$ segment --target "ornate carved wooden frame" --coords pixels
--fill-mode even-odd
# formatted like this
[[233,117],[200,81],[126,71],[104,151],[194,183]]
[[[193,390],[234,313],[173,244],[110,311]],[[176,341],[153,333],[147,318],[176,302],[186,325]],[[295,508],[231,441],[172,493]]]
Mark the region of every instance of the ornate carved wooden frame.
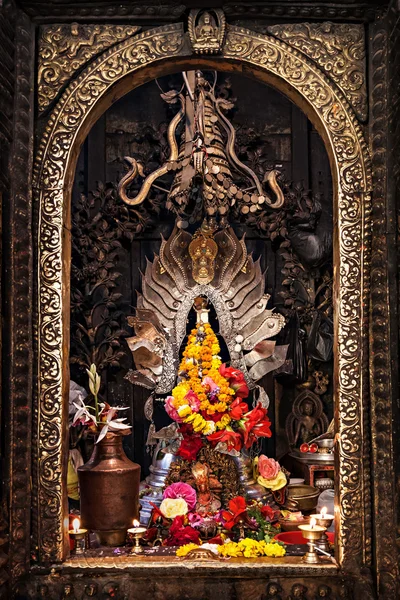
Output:
[[369,487],[370,474],[368,428],[368,286],[370,266],[370,209],[371,174],[367,147],[355,115],[339,88],[311,61],[281,40],[229,25],[221,55],[209,58],[193,55],[182,23],[159,27],[133,36],[106,51],[89,65],[68,87],[49,118],[37,155],[34,176],[34,191],[39,212],[38,235],[38,303],[37,307],[38,369],[35,415],[34,463],[34,542],[38,548],[40,562],[62,561],[67,554],[65,480],[67,452],[68,394],[70,218],[70,197],[76,162],[80,147],[91,126],[113,101],[128,91],[160,74],[195,67],[239,71],[275,86],[302,108],[321,134],[329,154],[334,184],[335,210],[335,245],[334,249],[336,310],[335,325],[336,345],[335,377],[337,440],[337,462],[339,481],[337,503],[338,559],[342,572],[357,573],[371,562],[370,494]]

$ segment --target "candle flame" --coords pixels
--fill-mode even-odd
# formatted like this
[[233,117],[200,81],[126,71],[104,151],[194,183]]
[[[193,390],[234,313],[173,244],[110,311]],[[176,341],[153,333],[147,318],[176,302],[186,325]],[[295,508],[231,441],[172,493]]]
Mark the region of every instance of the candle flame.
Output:
[[134,527],[138,527],[140,526],[140,522],[138,520],[134,519],[133,521],[133,525]]
[[321,512],[320,510],[322,518],[326,518],[325,517],[327,513],[327,507],[325,507],[321,508]]
[[72,525],[73,529],[74,532],[77,533],[80,527],[80,520],[77,518],[76,517],[73,521]]
[[316,520],[315,518],[311,518],[310,521],[310,528],[312,529],[314,528],[316,524]]

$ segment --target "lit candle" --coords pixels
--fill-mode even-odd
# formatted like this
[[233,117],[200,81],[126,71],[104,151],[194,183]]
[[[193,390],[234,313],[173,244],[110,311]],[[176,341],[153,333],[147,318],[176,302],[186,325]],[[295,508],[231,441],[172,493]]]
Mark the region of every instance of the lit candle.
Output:
[[128,529],[128,533],[133,535],[135,539],[135,545],[132,550],[132,552],[137,554],[142,553],[143,553],[143,550],[139,542],[143,535],[146,531],[146,528],[140,526],[140,522],[135,519],[133,522],[133,528]]
[[129,529],[128,528],[128,532],[133,534],[134,535],[141,534],[145,532],[146,530],[146,528],[140,526],[140,522],[138,520],[134,519],[133,522],[133,527]]
[[317,523],[317,527],[319,526],[325,529],[317,544],[320,549],[326,552],[329,552],[329,542],[328,538],[326,534],[326,528],[329,528],[333,522],[334,516],[327,514],[327,508],[323,506],[319,514],[310,515],[310,524],[312,522]]
[[87,529],[80,527],[80,522],[79,518],[75,518],[72,523],[72,529],[68,531],[70,536],[74,543],[74,548],[72,552],[75,554],[82,554],[86,547],[85,538],[87,533]]
[[80,526],[80,520],[77,518],[76,517],[73,521],[72,525],[74,533],[78,533]]
[[310,528],[313,529],[314,529],[314,528],[316,525],[316,520],[315,518],[311,518],[310,521]]

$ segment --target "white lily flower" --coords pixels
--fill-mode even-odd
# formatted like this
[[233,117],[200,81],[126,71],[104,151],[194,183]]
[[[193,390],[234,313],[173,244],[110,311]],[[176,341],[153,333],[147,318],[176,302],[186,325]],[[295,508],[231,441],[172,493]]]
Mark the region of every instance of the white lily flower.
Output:
[[97,443],[105,437],[109,431],[113,431],[124,430],[132,427],[125,423],[126,418],[120,418],[113,420],[114,416],[116,415],[119,410],[125,410],[130,407],[117,408],[111,407],[107,415],[106,421],[103,426],[101,430],[100,434],[96,442]]
[[91,420],[96,425],[96,421],[94,416],[89,413],[88,409],[82,400],[81,401],[81,405],[77,405],[74,401],[73,404],[77,409],[76,413],[75,413],[72,425],[74,425],[83,419],[85,423],[89,423]]

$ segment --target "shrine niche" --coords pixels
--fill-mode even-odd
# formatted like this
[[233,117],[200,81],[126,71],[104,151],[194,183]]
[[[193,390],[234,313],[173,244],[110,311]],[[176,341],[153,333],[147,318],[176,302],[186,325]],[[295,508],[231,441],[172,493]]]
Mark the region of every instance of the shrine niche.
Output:
[[[286,310],[294,309],[302,288],[310,295],[325,325],[325,338],[329,338],[332,312],[323,310],[331,304],[332,293],[338,299],[335,332],[338,343],[327,355],[335,356],[336,383],[336,430],[341,436],[337,448],[338,485],[337,500],[340,513],[336,524],[340,547],[337,557],[341,566],[356,570],[360,560],[359,548],[353,545],[350,530],[369,535],[362,522],[366,490],[362,478],[364,443],[358,426],[364,410],[360,378],[361,366],[360,350],[365,343],[361,298],[366,294],[362,264],[368,249],[357,244],[367,228],[368,210],[361,213],[361,203],[368,207],[369,181],[368,160],[359,126],[342,94],[314,65],[283,42],[228,25],[218,58],[195,58],[185,44],[181,26],[168,26],[136,35],[104,53],[71,84],[52,115],[41,147],[36,178],[36,188],[41,199],[40,262],[42,266],[39,294],[41,299],[39,353],[42,374],[39,384],[38,429],[39,433],[37,529],[35,533],[41,559],[63,560],[66,552],[62,517],[66,498],[62,467],[66,450],[61,424],[66,412],[65,399],[68,388],[67,351],[58,341],[69,318],[68,285],[69,271],[61,268],[63,210],[69,200],[65,197],[64,184],[72,181],[78,140],[82,142],[91,122],[111,102],[106,92],[113,84],[116,96],[128,91],[126,75],[140,73],[139,85],[162,73],[154,55],[170,61],[171,71],[194,73],[194,69],[213,67],[224,72],[225,59],[231,66],[249,64],[254,77],[282,89],[304,109],[323,137],[331,162],[339,237],[335,242],[336,280],[328,270],[315,289],[300,265],[308,259],[314,269],[330,254],[331,242],[328,237],[319,244],[317,224],[322,211],[318,203],[281,178],[274,165],[259,180],[247,163],[228,153],[217,165],[211,152],[207,157],[199,144],[194,163],[185,164],[185,146],[177,153],[175,140],[167,162],[175,176],[172,188],[154,189],[155,196],[168,192],[168,208],[177,214],[177,229],[169,234],[144,272],[136,315],[129,315],[134,335],[124,335],[134,356],[136,370],[128,376],[150,390],[169,392],[175,374],[172,369],[161,369],[166,358],[175,364],[185,335],[186,320],[194,300],[200,296],[210,300],[219,321],[224,313],[242,326],[221,331],[231,358],[243,369],[249,387],[270,371],[269,364],[281,370],[281,381],[290,378],[297,384],[304,383],[319,364],[305,365],[282,352],[274,355],[275,347],[264,330],[283,331],[284,318],[267,306],[269,299],[260,269],[234,231],[228,230],[229,213],[233,206],[239,216],[255,216],[265,210],[269,217],[262,221],[269,230],[272,242],[291,242],[282,248],[286,277],[282,282]],[[159,187],[155,173],[166,170],[162,163],[150,173],[131,155],[129,172],[120,185],[120,194],[127,204],[126,212],[118,208],[124,220],[124,243],[145,229],[151,217],[138,200],[142,192],[135,187],[136,176]],[[181,184],[197,180],[187,172],[203,161],[209,170],[204,189],[207,217],[219,216],[215,232],[207,219],[203,226],[199,215],[190,234],[182,225],[194,199]],[[231,274],[231,284],[236,276],[248,281],[253,303],[231,307],[229,298],[218,298],[215,289],[225,289],[221,270],[227,275],[229,257],[239,271]],[[117,368],[124,352],[120,344],[120,314],[108,321],[110,352],[101,359],[102,369]],[[161,295],[166,308],[154,319],[154,298],[171,272],[194,278],[183,288],[166,286],[171,296]],[[214,124],[215,148],[225,135],[232,140],[233,133],[220,107],[230,110],[227,102],[208,104],[210,97],[203,104],[219,113],[218,126]],[[95,192],[95,201],[114,210],[117,190],[105,187]],[[121,65],[121,74],[103,78],[110,56]],[[235,185],[234,164],[243,178],[252,179],[248,202],[245,185]],[[308,334],[313,322],[302,322],[294,310],[292,316],[297,338],[305,325]],[[139,62],[131,59],[145,44],[152,48],[152,57]],[[118,291],[110,284],[107,303],[110,314],[116,309]],[[281,58],[288,57],[305,71],[304,79],[299,79]],[[198,37],[203,27],[220,27],[215,18],[204,18],[196,24]],[[183,101],[177,96],[164,94],[178,109],[173,127],[180,120]],[[255,310],[259,333],[244,322],[247,310]],[[316,254],[301,254],[304,230],[313,235],[306,237]],[[178,335],[173,345],[164,334],[165,318]],[[92,84],[101,90],[98,99],[80,94]],[[68,116],[72,106],[78,106],[79,117],[72,122]],[[52,150],[62,138],[62,157],[53,155]],[[57,441],[49,445],[43,432],[51,430]],[[80,211],[88,210],[91,200],[81,199]],[[218,487],[215,480],[205,490],[212,495]],[[262,56],[271,51],[275,59],[266,63]],[[121,240],[110,230],[110,245]],[[173,324],[175,312],[180,314],[182,325]],[[215,191],[220,195],[221,206],[213,204]],[[314,344],[314,354],[320,358],[321,344]],[[104,256],[105,279],[110,268]],[[96,326],[87,329],[88,335],[95,335]],[[293,203],[291,209],[284,205],[286,197]],[[290,340],[282,338],[282,346],[290,346]],[[52,514],[43,508],[52,504]],[[201,262],[203,248],[207,259]],[[272,215],[286,209],[279,217]]]

